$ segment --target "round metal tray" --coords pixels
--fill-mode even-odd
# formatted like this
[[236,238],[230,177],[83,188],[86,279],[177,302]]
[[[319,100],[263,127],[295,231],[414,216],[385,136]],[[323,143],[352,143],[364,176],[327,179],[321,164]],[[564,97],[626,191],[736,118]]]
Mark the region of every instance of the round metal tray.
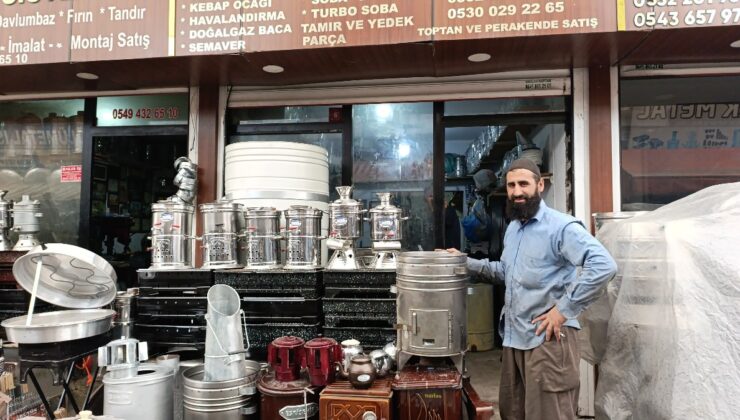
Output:
[[19,284],[27,291],[31,293],[33,286],[37,263],[41,259],[42,265],[37,294],[37,298],[56,305],[72,309],[85,308],[97,308],[107,305],[114,300],[116,293],[116,275],[112,266],[103,258],[83,248],[65,244],[46,244],[45,249],[41,246],[37,246],[16,261],[13,266],[13,274]]
[[34,314],[32,318],[32,325],[26,326],[27,315],[16,317],[3,321],[1,325],[5,328],[8,341],[23,344],[39,344],[68,341],[86,338],[105,333],[111,329],[115,311],[106,309],[81,309],[50,312]]

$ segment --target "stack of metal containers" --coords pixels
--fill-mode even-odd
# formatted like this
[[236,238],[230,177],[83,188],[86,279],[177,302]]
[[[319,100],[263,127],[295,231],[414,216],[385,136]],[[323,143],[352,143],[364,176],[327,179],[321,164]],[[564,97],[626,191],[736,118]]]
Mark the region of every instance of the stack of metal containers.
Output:
[[391,193],[377,193],[381,203],[370,211],[370,218],[365,220],[370,221],[374,255],[367,268],[354,257],[354,241],[361,236],[363,221],[361,214],[365,212],[360,203],[349,198],[351,187],[339,187],[340,199],[330,205],[330,235],[337,243],[329,248],[337,248],[332,260],[343,264],[329,265],[323,276],[325,289],[323,303],[324,323],[324,333],[341,341],[349,339],[358,339],[369,348],[378,348],[395,339],[396,301],[395,296],[391,294],[391,288],[395,283],[395,272],[397,256],[403,237],[403,218],[401,208],[391,205]]

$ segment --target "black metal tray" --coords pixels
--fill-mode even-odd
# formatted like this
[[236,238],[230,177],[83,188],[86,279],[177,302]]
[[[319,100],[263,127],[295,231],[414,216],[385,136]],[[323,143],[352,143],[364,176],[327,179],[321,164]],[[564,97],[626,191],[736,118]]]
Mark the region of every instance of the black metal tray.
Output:
[[392,298],[324,298],[322,307],[325,315],[352,314],[372,313],[377,314],[396,314],[396,299]]
[[334,270],[324,272],[323,281],[325,286],[349,288],[358,287],[380,287],[393,285],[396,281],[396,274],[395,270],[374,270],[362,269],[360,270],[346,270],[342,271]]
[[137,273],[140,287],[193,287],[202,286],[209,287],[214,284],[214,275],[212,270],[195,269],[191,270],[159,270],[139,269]]

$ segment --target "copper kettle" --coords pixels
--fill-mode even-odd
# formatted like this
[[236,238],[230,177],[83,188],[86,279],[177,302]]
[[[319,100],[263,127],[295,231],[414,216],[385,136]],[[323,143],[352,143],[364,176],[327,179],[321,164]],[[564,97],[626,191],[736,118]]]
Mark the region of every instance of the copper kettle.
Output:
[[336,364],[339,375],[344,378],[349,380],[350,384],[355,388],[360,389],[367,389],[371,387],[377,375],[376,370],[371,358],[364,354],[360,354],[353,357],[350,362],[349,368],[345,369],[341,363],[337,362]]

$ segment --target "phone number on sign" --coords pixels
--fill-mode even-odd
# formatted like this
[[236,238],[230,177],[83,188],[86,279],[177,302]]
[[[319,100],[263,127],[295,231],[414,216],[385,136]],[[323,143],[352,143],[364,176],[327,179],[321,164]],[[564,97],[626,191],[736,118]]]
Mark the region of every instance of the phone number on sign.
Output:
[[155,108],[141,108],[136,110],[129,108],[121,108],[113,109],[112,113],[113,119],[131,119],[135,118],[140,119],[176,119],[179,115],[179,109],[175,107],[157,107]]
[[698,10],[691,10],[687,12],[682,17],[678,11],[662,12],[642,12],[636,13],[633,19],[634,25],[639,28],[646,27],[676,27],[681,25],[692,26],[712,25],[717,23],[728,24],[736,24],[740,23],[740,6],[739,8],[725,9],[718,11],[714,9]]
[[644,7],[661,7],[680,6],[694,6],[716,4],[736,4],[740,3],[740,0],[633,0],[634,6],[639,8]]

